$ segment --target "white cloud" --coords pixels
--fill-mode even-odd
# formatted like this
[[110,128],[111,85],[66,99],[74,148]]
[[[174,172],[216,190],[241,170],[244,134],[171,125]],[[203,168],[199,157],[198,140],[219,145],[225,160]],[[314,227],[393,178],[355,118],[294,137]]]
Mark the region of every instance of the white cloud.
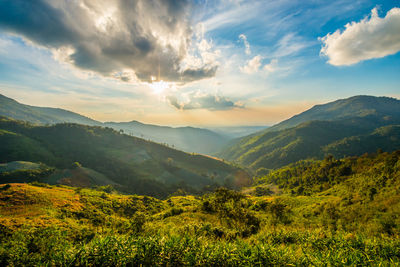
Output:
[[246,35],[242,34],[240,34],[239,36],[239,40],[240,38],[243,42],[245,46],[245,53],[248,55],[252,54],[251,53],[250,45],[247,39]]
[[[140,0],[131,1],[119,0],[112,1],[104,0],[93,0],[75,1],[61,0],[57,1],[47,0],[41,1],[0,1],[0,30],[23,37],[28,43],[49,49],[54,52],[54,58],[61,61],[66,62],[86,71],[92,71],[107,77],[121,78],[124,82],[137,80],[151,82],[151,76],[157,76],[159,68],[162,80],[177,82],[188,82],[205,78],[214,77],[217,69],[215,65],[200,65],[196,68],[183,68],[182,62],[188,57],[197,55],[190,55],[189,51],[193,46],[192,42],[193,32],[190,15],[191,3],[183,0],[173,1],[156,0],[152,1]],[[198,49],[209,50],[207,43],[203,43]],[[211,60],[207,53],[207,61]],[[41,16],[37,14],[46,14]]]
[[278,60],[276,59],[272,59],[269,64],[264,65],[263,70],[264,70],[269,73],[275,72],[277,69]]
[[344,31],[338,30],[332,34],[328,34],[320,39],[322,42],[321,54],[325,55],[329,58],[328,63],[335,66],[346,65],[351,65],[361,61],[376,58],[380,58],[397,53],[400,49],[400,8],[394,8],[387,12],[386,16],[383,18],[378,17],[378,12],[375,7],[371,12],[371,16],[365,18],[359,22],[353,22],[346,24]]
[[276,51],[273,53],[274,57],[283,57],[293,55],[298,53],[305,48],[313,44],[311,42],[307,42],[305,41],[299,36],[294,33],[288,33],[282,37],[278,42]]
[[258,55],[254,57],[250,60],[246,62],[248,63],[245,66],[241,67],[240,68],[240,69],[243,73],[250,74],[258,72],[261,66],[261,62],[262,58],[260,55]]

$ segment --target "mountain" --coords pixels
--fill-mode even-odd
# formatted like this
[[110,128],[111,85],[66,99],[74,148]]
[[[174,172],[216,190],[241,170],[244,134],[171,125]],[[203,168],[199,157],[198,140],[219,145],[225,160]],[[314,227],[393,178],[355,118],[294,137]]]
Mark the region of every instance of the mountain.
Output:
[[272,131],[281,130],[294,127],[304,122],[315,120],[337,120],[355,117],[362,117],[371,116],[382,117],[389,116],[400,117],[400,102],[398,99],[387,97],[377,97],[373,96],[359,95],[360,96],[355,96],[345,99],[340,99],[326,104],[316,105],[310,109],[297,115],[296,115],[289,119],[281,122],[269,128],[268,131]]
[[0,115],[3,116],[13,118],[17,120],[21,120],[26,121],[37,124],[51,124],[67,122],[73,123],[77,123],[87,125],[97,125],[101,124],[101,123],[76,113],[62,109],[57,108],[39,107],[32,106],[21,104],[14,100],[5,96],[0,94]]
[[208,129],[221,135],[228,137],[228,139],[233,139],[243,137],[266,129],[269,126],[227,126],[223,127],[208,127]]
[[146,124],[136,121],[129,122],[105,122],[104,125],[117,130],[122,130],[127,134],[134,136],[151,140],[160,143],[165,143],[170,146],[176,147],[178,149],[189,152],[193,152],[207,154],[211,154],[219,150],[222,146],[226,144],[227,140],[226,136],[221,135],[209,130],[205,129],[190,127],[179,127],[175,128],[166,126],[161,126]]
[[323,105],[319,105],[288,120],[271,127],[259,133],[236,140],[220,152],[218,156],[250,167],[254,170],[271,169],[281,167],[299,160],[310,158],[320,159],[329,154],[340,157],[357,155],[382,149],[386,151],[392,151],[400,148],[399,134],[400,116],[400,101],[392,98],[364,96],[357,96],[348,99],[340,100]]
[[137,121],[125,122],[109,122],[103,123],[64,109],[31,106],[22,104],[10,98],[4,96],[0,94],[0,116],[10,117],[17,120],[21,120],[37,124],[52,124],[68,122],[69,123],[76,123],[86,125],[110,127],[118,131],[122,130],[127,134],[146,139],[160,143],[164,143],[168,145],[187,152],[191,152],[207,154],[211,154],[219,150],[231,138],[226,135],[217,133],[210,130],[191,127],[179,127],[175,128],[171,127],[146,124]]
[[25,161],[43,163],[61,170],[74,168],[78,165],[95,171],[94,176],[87,173],[86,177],[100,177],[97,173],[101,174],[112,182],[119,185],[122,192],[137,193],[163,197],[180,189],[192,192],[198,192],[210,187],[221,185],[237,188],[249,182],[251,177],[243,170],[216,159],[202,155],[185,153],[166,146],[123,134],[112,129],[96,126],[87,126],[69,123],[46,126],[38,126],[2,117],[0,121],[0,162]]

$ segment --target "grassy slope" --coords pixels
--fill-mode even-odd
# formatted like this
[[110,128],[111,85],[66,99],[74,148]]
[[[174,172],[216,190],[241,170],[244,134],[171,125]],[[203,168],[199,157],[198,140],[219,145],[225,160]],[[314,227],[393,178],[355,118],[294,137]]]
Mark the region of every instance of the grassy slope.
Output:
[[[148,265],[283,265],[395,265],[400,263],[400,178],[400,151],[389,154],[384,153],[337,161],[331,158],[323,162],[308,163],[311,168],[299,162],[297,170],[292,167],[292,174],[312,177],[317,176],[322,179],[306,179],[310,186],[297,195],[261,196],[246,195],[222,189],[213,194],[200,197],[188,196],[178,196],[163,200],[142,196],[110,194],[100,191],[59,186],[16,184],[0,186],[0,259],[1,263],[42,264],[51,262],[56,265],[84,265],[88,264],[107,265],[141,264]],[[287,168],[272,174],[275,178],[279,177],[283,179],[290,177]],[[344,167],[351,167],[351,173],[345,171]],[[260,183],[271,181],[261,178]],[[281,186],[283,190],[291,190],[286,186]],[[310,189],[323,187],[316,191]]]
[[391,234],[383,233],[390,221],[370,220],[371,213],[360,215],[360,211],[351,218],[346,218],[347,211],[358,208],[359,204],[343,209],[341,197],[331,195],[307,197],[263,197],[239,196],[239,202],[234,194],[227,196],[223,194],[207,196],[202,199],[190,196],[184,197],[173,197],[164,201],[142,196],[123,196],[85,189],[80,190],[66,187],[41,187],[22,184],[12,184],[11,188],[3,189],[0,195],[0,259],[3,264],[17,263],[21,264],[48,263],[68,265],[72,262],[79,265],[94,264],[109,265],[128,264],[195,264],[202,265],[229,264],[240,265],[259,264],[263,265],[278,264],[355,264],[399,262],[399,249],[398,228],[390,228]]
[[84,166],[103,174],[116,183],[122,184],[124,191],[162,196],[171,193],[179,187],[183,188],[188,187],[198,190],[216,183],[234,186],[240,186],[249,182],[249,175],[242,170],[215,159],[197,154],[189,154],[158,144],[121,134],[109,128],[93,127],[71,124],[61,124],[53,126],[34,126],[24,123],[3,118],[0,122],[0,129],[2,129],[0,162],[7,162],[21,160],[36,162],[40,161],[50,166],[54,166],[61,169],[70,168],[75,161],[79,162]]

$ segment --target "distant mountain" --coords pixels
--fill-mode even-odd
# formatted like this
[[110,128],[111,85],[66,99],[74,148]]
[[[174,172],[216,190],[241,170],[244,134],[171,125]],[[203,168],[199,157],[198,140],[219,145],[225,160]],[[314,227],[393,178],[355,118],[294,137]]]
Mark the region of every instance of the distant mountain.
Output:
[[171,127],[146,124],[141,123],[137,121],[127,122],[111,122],[103,123],[64,109],[41,107],[36,107],[22,104],[10,98],[4,96],[0,94],[0,116],[4,116],[37,124],[43,124],[72,123],[76,123],[86,125],[110,127],[118,131],[122,129],[127,134],[175,147],[175,148],[189,152],[208,154],[218,151],[230,139],[228,136],[219,134],[209,130],[191,127],[179,127],[175,128]]
[[219,134],[227,137],[230,139],[238,138],[246,136],[266,129],[269,126],[224,126],[220,127],[208,127],[208,129]]
[[5,96],[0,94],[0,115],[16,119],[38,124],[49,124],[62,123],[66,122],[75,123],[87,125],[97,125],[102,124],[99,122],[73,112],[58,108],[38,107],[21,104],[14,100]]
[[386,97],[380,97],[362,95],[338,100],[325,104],[317,105],[306,111],[294,116],[287,120],[281,122],[269,128],[268,131],[273,131],[287,129],[298,125],[304,122],[315,120],[337,120],[355,117],[359,117],[374,116],[383,118],[387,116],[392,117],[400,117],[400,102],[398,99]]
[[129,122],[107,122],[103,125],[118,130],[122,130],[127,134],[138,137],[161,143],[164,143],[168,145],[187,152],[193,152],[207,154],[211,154],[218,151],[222,146],[226,144],[229,139],[224,136],[209,130],[205,129],[190,127],[179,127],[175,128],[166,126],[161,126],[146,124],[136,121]]
[[[216,159],[196,154],[190,154],[138,138],[126,135],[109,128],[94,126],[86,126],[68,123],[49,126],[34,126],[25,122],[17,121],[2,117],[0,121],[0,163],[17,161],[41,162],[61,170],[70,169],[77,161],[85,168],[68,178],[71,183],[80,184],[75,178],[83,175],[90,183],[109,180],[116,184],[120,185],[120,190],[125,192],[158,196],[165,196],[179,189],[195,192],[220,185],[236,188],[246,184],[250,181],[250,176],[243,170]],[[57,182],[61,176],[65,177],[63,173],[58,174]]]
[[320,159],[329,154],[340,157],[362,154],[366,152],[373,152],[379,149],[387,151],[392,151],[400,148],[399,134],[400,116],[400,100],[384,97],[357,96],[348,99],[340,100],[323,105],[319,105],[288,120],[271,127],[259,133],[235,140],[221,151],[218,156],[228,160],[235,161],[256,170],[261,168],[274,169],[303,159],[312,158]]

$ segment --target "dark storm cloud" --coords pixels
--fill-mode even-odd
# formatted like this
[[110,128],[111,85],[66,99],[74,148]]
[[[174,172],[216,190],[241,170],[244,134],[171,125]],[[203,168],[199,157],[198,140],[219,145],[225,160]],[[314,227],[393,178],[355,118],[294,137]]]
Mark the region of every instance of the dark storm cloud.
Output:
[[212,77],[215,76],[217,70],[217,66],[213,66],[213,67],[208,68],[188,69],[184,70],[182,74],[184,81],[192,81],[197,80],[208,77]]
[[20,35],[36,44],[58,51],[71,51],[62,58],[82,69],[94,71],[106,76],[119,77],[126,82],[133,77],[128,75],[122,76],[114,73],[132,71],[141,81],[150,81],[153,76],[168,81],[188,82],[214,76],[216,71],[216,67],[206,65],[195,68],[182,69],[181,64],[187,55],[191,42],[192,33],[188,17],[190,10],[190,3],[186,0],[118,0],[114,1],[100,0],[82,0],[78,1],[60,0],[0,0],[0,28],[13,34]]
[[180,102],[176,96],[168,96],[167,99],[172,106],[178,109],[183,110],[199,109],[218,110],[225,110],[242,107],[239,105],[224,97],[208,94],[198,95],[200,94],[193,94],[189,96],[189,102]]

